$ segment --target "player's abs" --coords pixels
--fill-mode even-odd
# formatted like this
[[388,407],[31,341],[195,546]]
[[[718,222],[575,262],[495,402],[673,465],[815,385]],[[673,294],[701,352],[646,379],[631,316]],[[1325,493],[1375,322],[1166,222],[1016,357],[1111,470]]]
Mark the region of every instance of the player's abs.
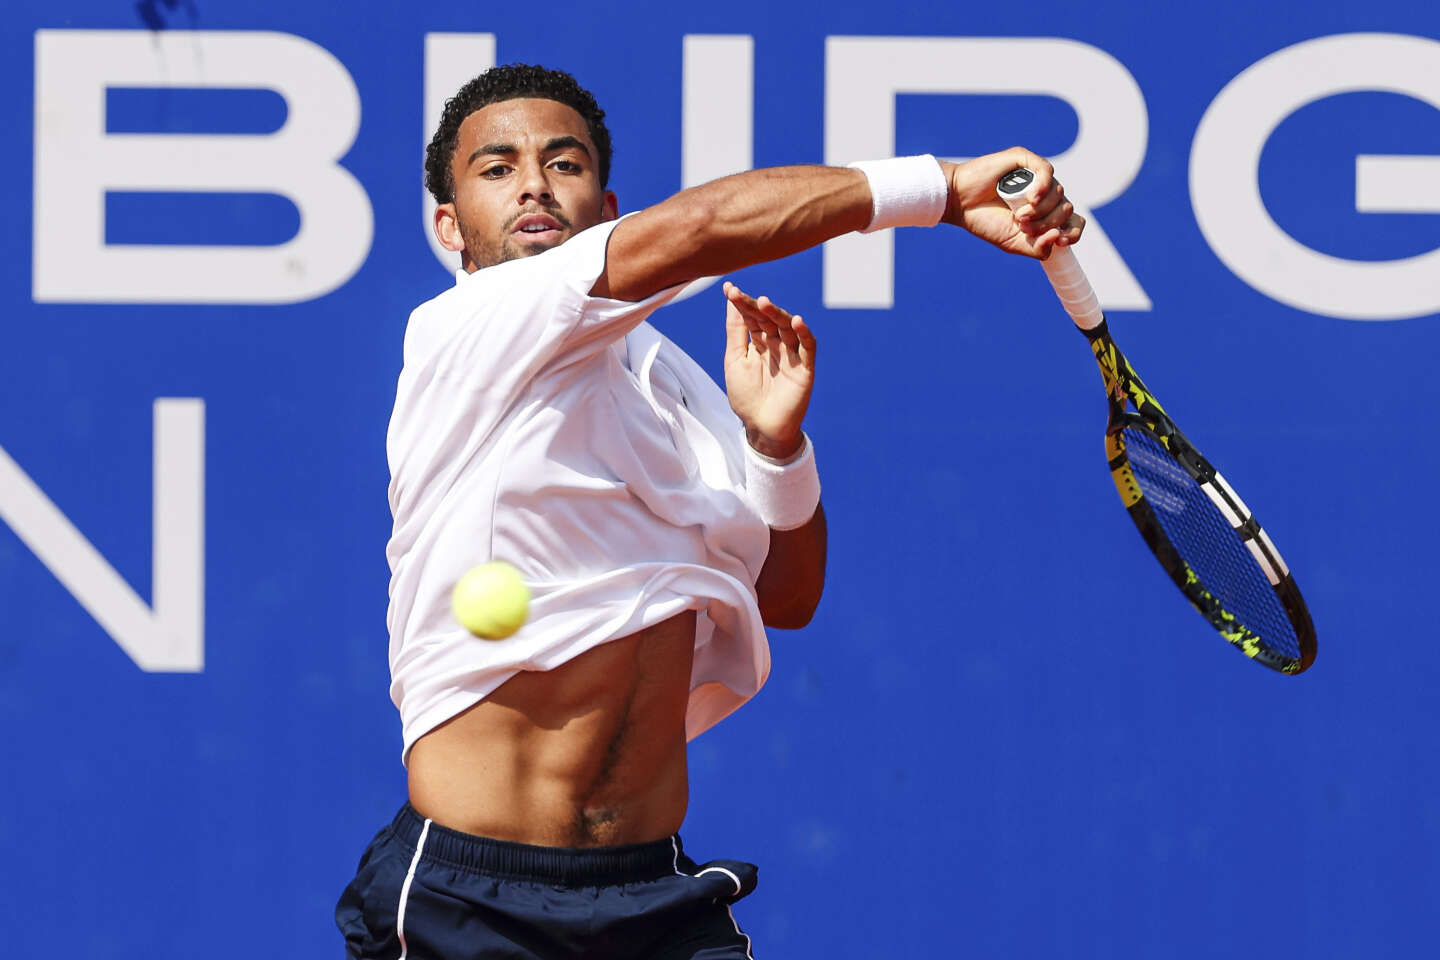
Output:
[[548,846],[604,846],[657,840],[678,831],[688,803],[685,727],[696,619],[689,611],[633,635],[608,642],[549,672],[520,672],[485,700],[422,737],[412,748],[408,767],[411,804],[424,816],[453,829],[497,839]]

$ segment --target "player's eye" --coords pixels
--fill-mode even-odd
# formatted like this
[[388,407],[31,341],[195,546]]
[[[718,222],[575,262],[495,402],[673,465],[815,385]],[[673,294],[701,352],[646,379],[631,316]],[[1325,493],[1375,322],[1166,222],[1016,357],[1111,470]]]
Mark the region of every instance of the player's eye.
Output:
[[578,173],[582,172],[582,167],[577,163],[571,160],[562,159],[554,162],[552,166],[556,169],[566,173]]
[[508,174],[512,169],[506,164],[496,164],[481,171],[481,176],[490,179],[498,179]]

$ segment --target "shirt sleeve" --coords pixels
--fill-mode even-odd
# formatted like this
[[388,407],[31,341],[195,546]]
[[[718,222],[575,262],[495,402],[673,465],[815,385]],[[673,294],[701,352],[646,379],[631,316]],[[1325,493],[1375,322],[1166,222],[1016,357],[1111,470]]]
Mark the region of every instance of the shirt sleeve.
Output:
[[589,292],[605,267],[608,238],[619,220],[593,226],[552,250],[461,275],[457,281],[457,321],[439,346],[446,356],[445,366],[473,373],[504,366],[505,379],[527,380],[548,368],[556,368],[592,355],[622,336],[684,288],[682,283],[635,302],[593,297]]

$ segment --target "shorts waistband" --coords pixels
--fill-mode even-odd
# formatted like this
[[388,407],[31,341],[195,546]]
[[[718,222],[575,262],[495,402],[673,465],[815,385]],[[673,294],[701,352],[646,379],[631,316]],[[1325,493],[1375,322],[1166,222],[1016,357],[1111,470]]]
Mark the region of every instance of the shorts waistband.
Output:
[[414,849],[425,831],[422,859],[434,860],[499,878],[574,887],[605,886],[651,881],[680,872],[678,866],[683,850],[678,835],[642,844],[589,848],[545,847],[492,839],[461,832],[431,822],[425,832],[426,820],[406,802],[391,824],[392,833]]

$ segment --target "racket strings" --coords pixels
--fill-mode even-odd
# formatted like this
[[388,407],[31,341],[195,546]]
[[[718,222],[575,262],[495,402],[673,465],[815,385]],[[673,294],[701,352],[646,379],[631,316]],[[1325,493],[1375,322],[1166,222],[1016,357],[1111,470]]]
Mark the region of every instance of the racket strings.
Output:
[[1276,652],[1293,658],[1300,655],[1296,631],[1274,589],[1245,546],[1244,542],[1191,476],[1169,453],[1151,430],[1136,426],[1123,429],[1123,439],[1133,475],[1168,539],[1204,587],[1220,605]]

